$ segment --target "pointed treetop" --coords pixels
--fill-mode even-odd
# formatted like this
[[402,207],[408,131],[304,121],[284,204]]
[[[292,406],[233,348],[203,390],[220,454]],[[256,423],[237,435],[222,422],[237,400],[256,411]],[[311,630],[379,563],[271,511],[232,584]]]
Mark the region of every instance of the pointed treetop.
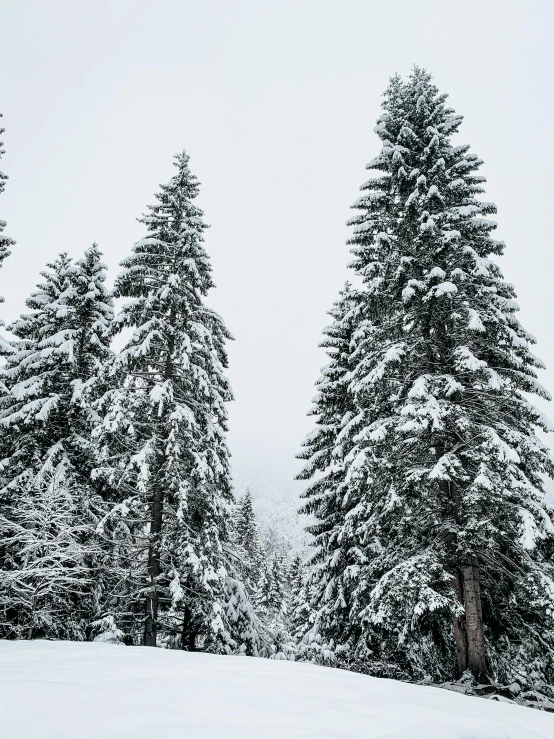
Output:
[[[156,294],[166,307],[174,302],[176,294],[196,295],[196,300],[205,295],[214,286],[210,259],[203,245],[203,233],[208,227],[203,218],[203,211],[193,202],[199,193],[199,182],[189,169],[189,155],[184,150],[173,158],[177,172],[155,195],[156,203],[148,206],[148,212],[137,220],[147,227],[148,235],[135,243],[131,254],[119,263],[125,270],[118,275],[115,285],[115,296],[144,297]],[[120,323],[128,320],[125,308],[118,319]]]
[[[9,237],[3,235],[3,231],[6,225],[6,222],[0,219],[0,268],[3,262],[10,254],[10,247],[14,245],[15,241]],[[0,336],[0,352],[3,354],[7,354],[11,353],[11,348],[8,342]],[[6,175],[0,170],[0,194],[3,193],[8,176]],[[0,160],[5,152],[2,141],[0,141]],[[0,137],[5,129],[0,126]],[[0,295],[0,303],[4,303],[4,298]],[[4,325],[3,321],[0,318],[0,327]],[[2,117],[2,113],[0,113],[0,118]]]
[[[161,192],[154,196],[163,203],[168,194],[179,192],[181,197],[191,200],[198,196],[200,188],[200,183],[194,174],[192,173],[189,165],[190,161],[190,156],[184,149],[173,156],[173,163],[177,171],[166,184],[160,184]],[[139,221],[144,223],[144,218],[140,218]],[[152,210],[152,205],[148,207]]]
[[[8,176],[0,170],[0,195],[4,191],[5,185],[6,180],[8,180]],[[0,141],[0,160],[3,154],[5,154],[5,150],[3,148],[3,141]],[[0,136],[5,132],[5,128],[0,125]],[[0,113],[0,118],[2,118],[4,114]]]

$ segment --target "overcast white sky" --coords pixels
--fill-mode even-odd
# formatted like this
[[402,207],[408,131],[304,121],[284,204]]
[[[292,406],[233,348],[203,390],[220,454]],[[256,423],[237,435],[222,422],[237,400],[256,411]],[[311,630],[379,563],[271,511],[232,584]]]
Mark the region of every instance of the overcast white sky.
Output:
[[191,155],[191,166],[203,185],[199,203],[212,227],[206,236],[218,286],[209,297],[237,338],[230,348],[230,376],[237,397],[229,412],[236,484],[252,483],[258,493],[288,487],[298,465],[293,456],[311,423],[305,416],[323,357],[317,346],[329,309],[346,276],[349,207],[366,177],[363,165],[380,150],[373,128],[387,79],[394,71],[406,75],[414,63],[427,67],[465,120],[459,142],[468,143],[486,161],[487,198],[498,204],[499,237],[508,243],[503,272],[517,287],[524,323],[539,339],[537,352],[550,367],[541,380],[554,390],[552,213],[554,198],[553,96],[552,92],[554,0],[397,0],[383,3],[372,0],[94,0],[0,0],[0,98],[6,152],[1,168],[11,177],[0,200],[0,213],[17,245],[0,273],[0,292],[7,300],[0,310],[9,321],[19,313],[44,264],[63,249],[77,257],[94,239],[100,243],[113,280],[119,261],[143,233],[135,220],[172,173],[171,156],[185,146]]

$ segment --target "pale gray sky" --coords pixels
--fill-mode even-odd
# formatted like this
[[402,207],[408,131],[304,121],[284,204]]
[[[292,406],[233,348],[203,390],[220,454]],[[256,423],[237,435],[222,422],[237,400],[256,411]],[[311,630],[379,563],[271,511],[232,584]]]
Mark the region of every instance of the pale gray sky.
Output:
[[554,199],[553,97],[552,93],[554,0],[397,0],[383,3],[372,0],[110,0],[0,0],[0,99],[6,152],[1,168],[11,177],[0,200],[0,217],[8,221],[7,233],[19,242],[0,273],[0,292],[8,301],[0,309],[5,319],[16,317],[45,263],[63,249],[76,256],[97,239],[114,278],[118,263],[142,232],[135,220],[172,173],[171,156],[184,146],[191,154],[191,166],[203,185],[199,202],[212,226],[206,237],[218,287],[209,298],[237,338],[230,348],[230,375],[237,400],[229,410],[236,482],[274,491],[289,485],[298,464],[293,457],[311,423],[305,416],[323,357],[317,345],[327,312],[346,276],[349,207],[366,175],[363,165],[380,150],[373,128],[389,74],[407,74],[414,63],[427,67],[465,120],[460,138],[486,160],[487,198],[498,204],[499,236],[508,242],[503,271],[516,285],[526,327],[538,336],[538,353],[550,367],[540,380],[554,390],[552,203]]

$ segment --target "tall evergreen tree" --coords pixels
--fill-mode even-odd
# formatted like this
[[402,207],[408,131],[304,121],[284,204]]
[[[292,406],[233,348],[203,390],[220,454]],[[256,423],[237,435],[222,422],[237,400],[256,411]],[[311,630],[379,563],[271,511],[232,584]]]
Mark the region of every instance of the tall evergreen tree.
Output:
[[[21,316],[10,328],[16,337],[6,363],[0,370],[5,390],[0,398],[0,427],[3,439],[2,482],[1,494],[4,513],[4,529],[12,520],[15,533],[22,516],[29,518],[32,500],[37,502],[37,515],[57,497],[48,492],[52,485],[43,482],[46,474],[56,480],[56,489],[66,486],[59,494],[79,521],[81,543],[99,552],[95,529],[106,513],[105,502],[92,485],[91,472],[97,466],[91,434],[99,419],[93,409],[98,373],[111,354],[109,346],[113,313],[111,296],[105,286],[105,270],[98,247],[94,244],[75,265],[64,253],[49,266],[50,270],[42,273],[44,281],[26,302],[33,312]],[[87,579],[90,586],[86,600],[76,605],[73,596],[69,597],[71,608],[78,609],[83,621],[97,615],[100,562],[89,558],[87,565],[97,574]],[[14,533],[9,540],[11,548],[2,558],[4,571],[8,571],[21,566],[23,554],[16,549],[20,540]]]
[[[112,474],[126,503],[130,532],[127,595],[121,597],[132,616],[131,632],[146,645],[154,646],[162,641],[185,648],[216,651],[255,650],[256,626],[242,585],[236,577],[229,554],[230,545],[227,522],[233,501],[228,451],[226,443],[227,414],[225,404],[233,398],[224,370],[227,364],[225,341],[232,338],[219,315],[205,305],[205,297],[213,285],[210,261],[203,244],[206,225],[195,202],[200,185],[189,169],[189,157],[184,151],[175,157],[176,174],[160,190],[148,214],[140,219],[149,234],[135,244],[131,255],[122,262],[123,270],[116,280],[115,295],[127,299],[117,319],[119,328],[129,327],[133,331],[112,368],[120,376],[120,386],[106,395],[105,429],[111,456],[119,460]],[[137,626],[142,623],[142,636],[137,635]]]
[[[465,146],[454,146],[451,140],[463,121],[446,103],[426,71],[416,68],[407,81],[392,78],[376,129],[383,150],[367,167],[378,172],[362,186],[362,196],[354,203],[353,269],[362,281],[350,353],[348,391],[357,418],[340,433],[346,451],[344,477],[331,535],[319,542],[317,557],[337,564],[328,578],[320,571],[319,628],[344,664],[375,672],[392,670],[409,677],[451,678],[469,669],[478,680],[554,679],[553,568],[549,556],[554,528],[544,497],[542,474],[554,474],[550,451],[536,435],[536,427],[552,428],[528,399],[528,393],[549,397],[535,377],[542,364],[529,349],[535,340],[518,322],[514,287],[504,280],[495,259],[505,246],[492,238],[494,205],[480,200],[484,179],[478,172],[482,161]],[[325,502],[308,490],[308,504],[321,525],[330,518]]]
[[60,298],[69,288],[69,275],[72,265],[67,254],[62,254],[54,262],[47,265],[50,270],[41,273],[44,280],[25,302],[32,312],[24,314],[9,327],[17,339],[11,342],[12,350],[5,365],[0,370],[0,376],[6,389],[0,400],[0,425],[11,440],[2,464],[7,481],[5,488],[14,491],[14,498],[40,470],[50,453],[58,449],[57,445],[67,426],[67,407],[60,402],[62,393],[72,391],[65,373],[67,352],[63,344],[63,332],[67,325],[60,311]]
[[[6,226],[6,222],[0,219],[0,269],[4,261],[10,254],[11,247],[15,242],[9,237],[4,235],[3,231]],[[0,335],[0,354],[6,354],[11,353],[11,348],[9,343]],[[6,175],[0,170],[0,195],[4,192],[5,186],[8,176]],[[5,152],[2,141],[0,141],[0,160]],[[0,126],[0,136],[5,132],[4,128]],[[4,302],[4,298],[0,295],[0,303]],[[0,329],[4,324],[0,317]],[[3,116],[0,112],[0,118]]]

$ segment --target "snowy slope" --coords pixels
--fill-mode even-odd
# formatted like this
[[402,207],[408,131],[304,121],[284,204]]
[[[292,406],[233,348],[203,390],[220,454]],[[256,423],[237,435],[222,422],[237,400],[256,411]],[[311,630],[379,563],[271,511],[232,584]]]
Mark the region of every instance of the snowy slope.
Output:
[[5,642],[0,642],[0,738],[5,739],[252,739],[296,737],[319,739],[371,739],[377,737],[407,739],[554,739],[554,715],[508,704],[467,697],[439,689],[409,685],[311,665],[240,657],[227,657],[90,643],[50,642]]

